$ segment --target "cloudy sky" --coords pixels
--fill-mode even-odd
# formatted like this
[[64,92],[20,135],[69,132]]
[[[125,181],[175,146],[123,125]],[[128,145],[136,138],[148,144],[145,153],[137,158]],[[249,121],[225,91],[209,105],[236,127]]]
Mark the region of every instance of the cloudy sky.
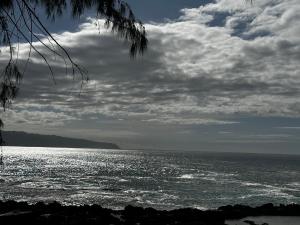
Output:
[[[148,33],[149,47],[146,53],[134,60],[130,59],[128,52],[128,45],[101,27],[99,32],[91,13],[73,22],[68,14],[57,20],[55,24],[47,22],[49,29],[56,38],[69,52],[73,59],[88,70],[90,82],[84,86],[80,94],[80,83],[70,75],[65,75],[65,64],[36,42],[36,47],[48,57],[55,73],[56,85],[52,80],[49,70],[37,54],[33,54],[27,71],[22,82],[20,94],[10,109],[3,114],[7,130],[16,130],[34,133],[49,134],[113,142],[127,149],[169,149],[184,150],[300,153],[300,0],[255,0],[252,5],[243,0],[218,0],[214,1],[180,0],[128,0],[137,16],[144,21]],[[28,54],[28,45],[20,44],[20,61],[25,61]],[[3,49],[0,55],[0,62],[2,68],[8,57]]]

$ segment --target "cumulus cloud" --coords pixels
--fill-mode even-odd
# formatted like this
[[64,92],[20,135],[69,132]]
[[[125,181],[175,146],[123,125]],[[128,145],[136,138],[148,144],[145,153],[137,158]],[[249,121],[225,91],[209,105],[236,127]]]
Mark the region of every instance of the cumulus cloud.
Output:
[[[74,121],[99,120],[104,121],[109,118],[118,121],[126,120],[143,123],[157,123],[186,125],[213,124],[231,124],[239,122],[235,115],[300,117],[300,29],[299,11],[300,4],[298,0],[267,0],[255,1],[253,5],[241,1],[231,0],[218,0],[212,3],[194,9],[182,9],[182,16],[176,20],[157,24],[146,24],[149,36],[149,48],[145,55],[134,60],[129,59],[128,45],[102,29],[100,36],[91,19],[80,26],[78,31],[54,34],[55,38],[67,49],[75,61],[87,68],[91,80],[80,92],[80,82],[71,76],[66,76],[64,64],[40,45],[35,44],[49,59],[55,73],[56,85],[51,81],[47,67],[37,55],[32,55],[29,68],[23,81],[21,92],[7,118],[12,121],[40,122],[57,126]],[[27,59],[28,49],[24,43],[20,48],[20,62]],[[2,51],[0,63],[4,63],[5,51]]]

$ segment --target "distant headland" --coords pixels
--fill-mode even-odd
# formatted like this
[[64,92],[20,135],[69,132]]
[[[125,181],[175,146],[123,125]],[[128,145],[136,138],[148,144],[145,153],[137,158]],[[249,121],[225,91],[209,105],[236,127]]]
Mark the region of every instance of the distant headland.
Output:
[[3,131],[3,137],[5,141],[5,146],[13,146],[36,147],[52,147],[75,148],[90,148],[113,149],[120,149],[120,147],[113,143],[103,142],[99,142],[81,139],[69,138],[53,135],[45,135],[28,133],[24,132],[14,131]]

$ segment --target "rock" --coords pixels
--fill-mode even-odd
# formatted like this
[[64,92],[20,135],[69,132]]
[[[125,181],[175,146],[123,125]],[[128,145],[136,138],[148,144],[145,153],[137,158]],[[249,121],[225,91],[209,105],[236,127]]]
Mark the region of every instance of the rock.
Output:
[[33,217],[33,213],[30,211],[14,211],[16,210],[1,214],[0,215],[0,220],[1,224],[23,224],[25,222],[30,221]]
[[243,222],[248,224],[251,225],[259,225],[254,222],[255,221],[248,220],[244,220]]
[[[219,225],[225,225],[225,219],[235,218],[240,219],[250,216],[274,215],[283,216],[299,215],[300,211],[300,205],[285,205],[275,206],[272,204],[267,204],[254,208],[242,205],[226,206],[221,207],[216,210],[209,210],[203,211],[191,208],[186,208],[167,211],[165,210],[157,210],[153,208],[145,208],[133,206],[126,206],[124,210],[115,210],[103,208],[99,205],[69,206],[63,206],[57,202],[47,204],[40,202],[33,205],[30,205],[25,202],[18,202],[12,201],[0,202],[0,224],[9,225],[15,224],[48,225],[81,225],[79,224],[90,225],[98,224],[105,225],[129,225],[133,224],[146,225]],[[254,221],[246,220],[244,222],[250,225],[256,225]],[[267,225],[266,223],[261,225]]]

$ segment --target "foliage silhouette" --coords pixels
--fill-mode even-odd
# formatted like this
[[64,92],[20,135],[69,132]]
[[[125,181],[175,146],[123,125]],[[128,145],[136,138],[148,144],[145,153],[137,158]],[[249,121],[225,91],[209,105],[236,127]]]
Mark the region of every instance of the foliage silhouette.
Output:
[[[146,36],[146,32],[142,22],[136,19],[129,5],[122,0],[0,0],[0,47],[6,47],[9,51],[9,58],[5,67],[0,73],[0,103],[4,111],[9,106],[16,97],[19,89],[21,80],[26,70],[30,58],[33,51],[37,53],[44,61],[48,67],[54,81],[53,72],[45,54],[41,52],[34,46],[34,42],[39,42],[50,52],[63,59],[67,69],[69,64],[73,75],[80,74],[82,82],[89,80],[88,79],[86,71],[74,61],[65,48],[58,43],[58,42],[51,34],[42,22],[38,15],[37,10],[42,9],[46,10],[47,19],[54,20],[69,9],[70,7],[73,19],[79,17],[87,10],[94,9],[96,14],[97,19],[105,19],[105,28],[109,29],[123,39],[130,43],[129,53],[134,58],[137,54],[141,54],[146,50],[148,41]],[[21,41],[29,43],[30,49],[24,71],[20,71],[18,64],[18,47],[14,47]],[[1,134],[3,123],[0,117],[0,144],[4,144]],[[46,41],[35,34],[40,33],[47,37]]]

